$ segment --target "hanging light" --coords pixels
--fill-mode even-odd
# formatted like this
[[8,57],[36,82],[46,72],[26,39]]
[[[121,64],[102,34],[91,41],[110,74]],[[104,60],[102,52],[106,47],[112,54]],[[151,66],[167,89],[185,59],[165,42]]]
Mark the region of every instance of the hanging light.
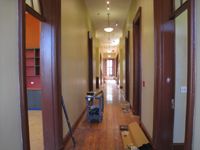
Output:
[[111,14],[107,13],[108,17],[108,27],[103,29],[107,32],[112,32],[113,30],[114,29],[110,27],[110,23],[109,16]]

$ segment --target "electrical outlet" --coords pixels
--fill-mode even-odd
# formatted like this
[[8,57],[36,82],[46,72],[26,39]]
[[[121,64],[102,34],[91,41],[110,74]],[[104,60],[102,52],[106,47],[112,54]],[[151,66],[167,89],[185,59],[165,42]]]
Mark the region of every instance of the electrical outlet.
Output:
[[34,84],[34,82],[31,82],[31,84]]
[[187,86],[181,86],[181,93],[187,93]]

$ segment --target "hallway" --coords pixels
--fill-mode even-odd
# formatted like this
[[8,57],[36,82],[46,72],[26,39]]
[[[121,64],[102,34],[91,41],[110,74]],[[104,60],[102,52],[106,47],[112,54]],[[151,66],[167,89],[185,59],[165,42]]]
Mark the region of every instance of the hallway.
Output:
[[104,103],[105,101],[104,107],[105,105],[104,110],[103,119],[101,123],[96,123],[98,122],[92,121],[90,124],[87,117],[86,112],[85,113],[74,135],[76,142],[76,148],[73,147],[73,143],[71,139],[67,146],[68,147],[64,150],[74,150],[72,149],[80,150],[78,149],[86,150],[84,149],[91,150],[119,150],[123,149],[123,145],[122,140],[120,134],[119,125],[125,125],[135,121],[139,122],[139,117],[134,116],[133,117],[132,112],[126,113],[123,112],[122,107],[123,103],[125,103],[121,90],[117,88],[115,80],[106,80],[107,83],[103,85],[103,89],[104,93]]

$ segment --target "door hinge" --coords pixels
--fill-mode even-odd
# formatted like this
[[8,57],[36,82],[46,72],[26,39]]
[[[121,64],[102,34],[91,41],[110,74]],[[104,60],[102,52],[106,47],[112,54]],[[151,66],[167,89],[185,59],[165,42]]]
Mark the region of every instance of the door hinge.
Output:
[[175,107],[175,100],[173,98],[171,101],[171,109],[174,109]]

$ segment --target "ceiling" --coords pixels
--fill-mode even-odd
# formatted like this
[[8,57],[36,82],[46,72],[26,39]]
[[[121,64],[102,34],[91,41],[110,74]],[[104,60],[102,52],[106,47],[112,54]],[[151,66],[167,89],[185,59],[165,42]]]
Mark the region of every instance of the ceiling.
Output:
[[[88,10],[96,32],[96,38],[100,39],[99,40],[101,49],[106,53],[111,50],[115,50],[116,53],[117,45],[119,45],[120,37],[122,36],[122,32],[125,20],[126,19],[129,8],[130,5],[132,0],[109,0],[109,6],[110,10],[107,10],[108,4],[107,5],[107,0],[84,0],[86,4]],[[110,13],[110,17],[109,15],[110,21],[110,26],[115,29],[112,32],[108,33],[103,30],[105,29],[103,28],[108,27],[108,17],[107,13]],[[118,22],[118,26],[115,26],[116,22]]]

